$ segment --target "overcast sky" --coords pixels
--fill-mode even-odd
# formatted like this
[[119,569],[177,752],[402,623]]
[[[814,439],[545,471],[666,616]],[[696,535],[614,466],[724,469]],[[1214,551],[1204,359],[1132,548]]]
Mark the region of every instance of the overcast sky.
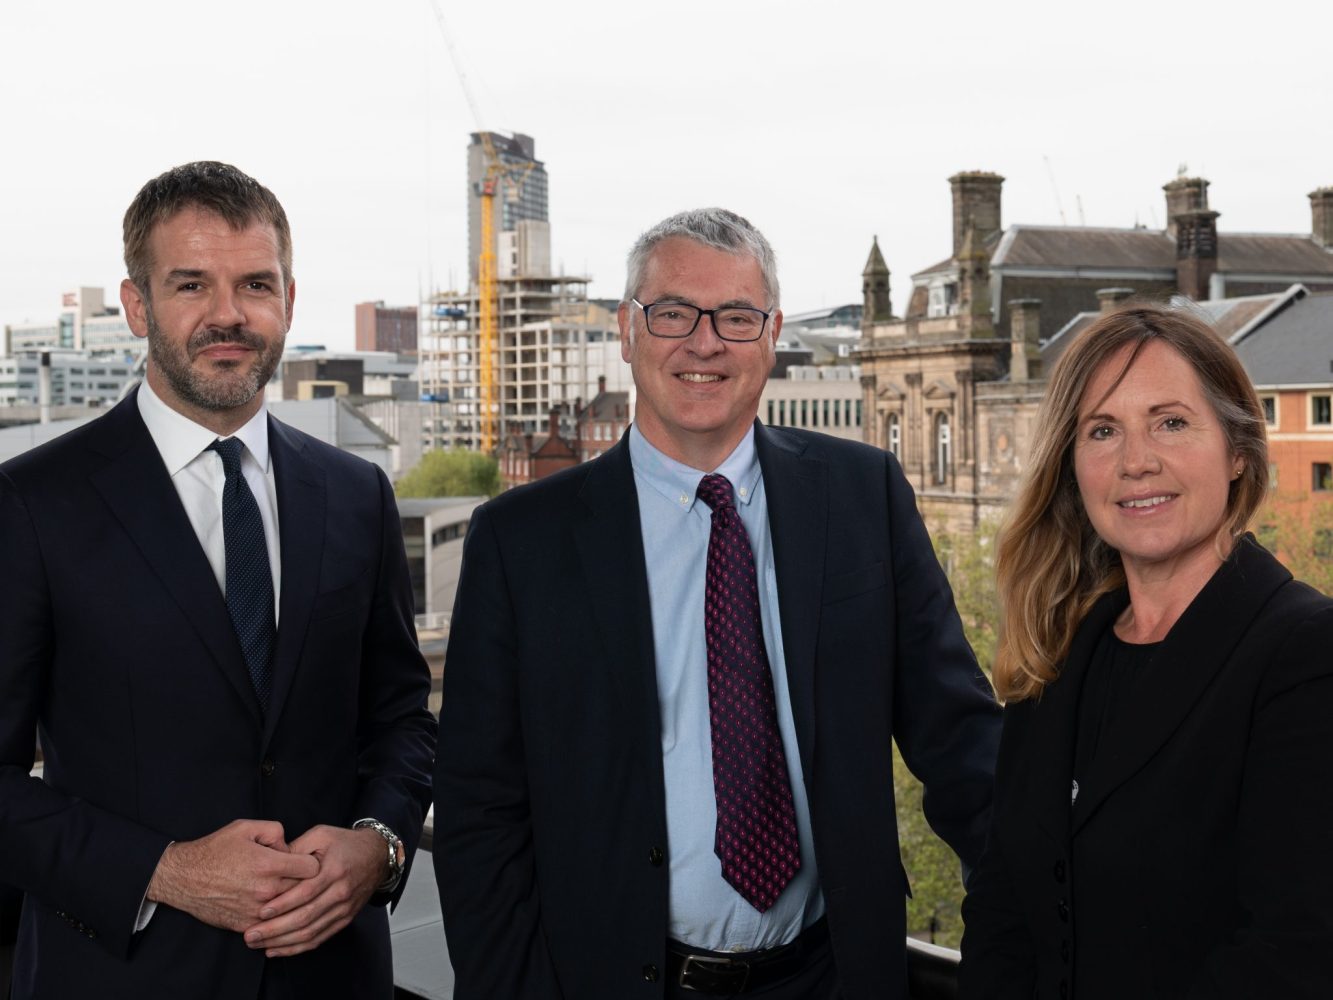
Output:
[[1308,191],[1333,183],[1333,63],[1328,54],[1333,5],[1273,1],[1243,5],[1129,0],[1094,6],[1074,2],[944,3],[682,0],[653,4],[583,0],[440,0],[446,22],[480,110],[474,120],[429,1],[255,0],[189,5],[163,0],[2,2],[0,13],[0,323],[54,318],[64,288],[101,284],[112,298],[121,277],[120,217],[142,182],[175,164],[202,158],[231,161],[275,191],[292,220],[298,290],[292,342],[351,347],[355,302],[416,303],[422,290],[458,287],[466,281],[465,145],[476,127],[532,134],[549,174],[553,264],[591,277],[593,296],[619,297],[625,251],[642,228],[679,209],[717,203],[741,212],[766,232],[778,252],[787,312],[860,300],[860,272],[875,234],[893,273],[894,307],[905,304],[910,274],[949,254],[949,174],[983,168],[1004,174],[1004,223],[1090,224],[1164,226],[1162,186],[1182,166],[1209,179],[1222,231],[1309,231]]

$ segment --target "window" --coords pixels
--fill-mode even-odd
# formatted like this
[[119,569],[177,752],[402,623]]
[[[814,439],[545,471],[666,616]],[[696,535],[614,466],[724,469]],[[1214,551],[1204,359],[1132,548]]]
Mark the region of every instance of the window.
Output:
[[901,459],[901,423],[899,415],[895,413],[888,417],[886,437],[889,451],[896,457]]
[[948,415],[940,412],[935,419],[935,446],[936,454],[934,482],[938,485],[946,484],[951,461],[951,436]]
[[1268,395],[1260,396],[1260,400],[1266,424],[1271,427],[1277,425],[1277,417],[1276,412],[1277,402],[1275,396]]
[[1312,464],[1312,489],[1317,492],[1333,491],[1333,463],[1317,462]]
[[822,412],[822,426],[827,427],[829,426],[830,418],[830,401],[826,399],[823,401]]
[[1325,528],[1317,528],[1314,533],[1313,547],[1313,553],[1316,557],[1323,558],[1333,557],[1333,530]]
[[809,426],[809,400],[801,400],[800,415],[800,426],[805,427]]
[[784,427],[787,423],[787,400],[778,400],[778,424]]
[[774,401],[770,399],[767,402],[767,418],[765,422],[769,425],[774,425],[775,409]]
[[1333,396],[1326,394],[1319,394],[1310,396],[1311,406],[1311,424],[1327,426],[1333,424]]

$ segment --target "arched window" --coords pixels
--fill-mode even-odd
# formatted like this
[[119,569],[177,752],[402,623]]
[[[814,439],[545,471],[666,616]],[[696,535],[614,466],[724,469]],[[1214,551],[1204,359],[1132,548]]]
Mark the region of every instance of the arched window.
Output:
[[951,464],[951,433],[948,415],[940,412],[935,418],[935,450],[936,454],[934,482],[941,485],[947,482],[948,474]]
[[901,461],[901,422],[898,413],[888,415],[886,430],[887,450]]

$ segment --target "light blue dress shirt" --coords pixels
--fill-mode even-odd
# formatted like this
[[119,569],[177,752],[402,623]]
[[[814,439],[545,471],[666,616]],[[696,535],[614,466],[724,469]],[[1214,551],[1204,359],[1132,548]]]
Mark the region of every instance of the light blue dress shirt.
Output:
[[678,941],[712,951],[747,951],[785,944],[824,913],[824,899],[819,891],[808,805],[792,714],[779,617],[778,593],[764,489],[752,429],[717,471],[732,483],[737,507],[755,555],[764,638],[773,676],[778,724],[790,775],[800,843],[801,867],[773,907],[761,915],[722,878],[720,861],[714,852],[716,809],[712,770],[704,617],[706,559],[712,512],[695,494],[704,473],[665,456],[633,424],[628,440],[638,499],[650,597],[661,724],[670,869],[668,936]]

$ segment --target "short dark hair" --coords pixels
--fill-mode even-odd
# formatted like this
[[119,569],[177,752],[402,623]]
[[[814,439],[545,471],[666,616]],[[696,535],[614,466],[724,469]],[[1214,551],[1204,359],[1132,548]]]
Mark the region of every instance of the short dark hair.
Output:
[[237,230],[259,223],[271,225],[276,233],[284,284],[291,282],[292,258],[290,227],[284,210],[273,193],[236,167],[216,161],[197,161],[172,168],[144,185],[128,208],[123,221],[124,258],[129,278],[143,295],[150,297],[149,278],[153,264],[149,241],[153,230],[186,208],[193,207],[216,214]]

